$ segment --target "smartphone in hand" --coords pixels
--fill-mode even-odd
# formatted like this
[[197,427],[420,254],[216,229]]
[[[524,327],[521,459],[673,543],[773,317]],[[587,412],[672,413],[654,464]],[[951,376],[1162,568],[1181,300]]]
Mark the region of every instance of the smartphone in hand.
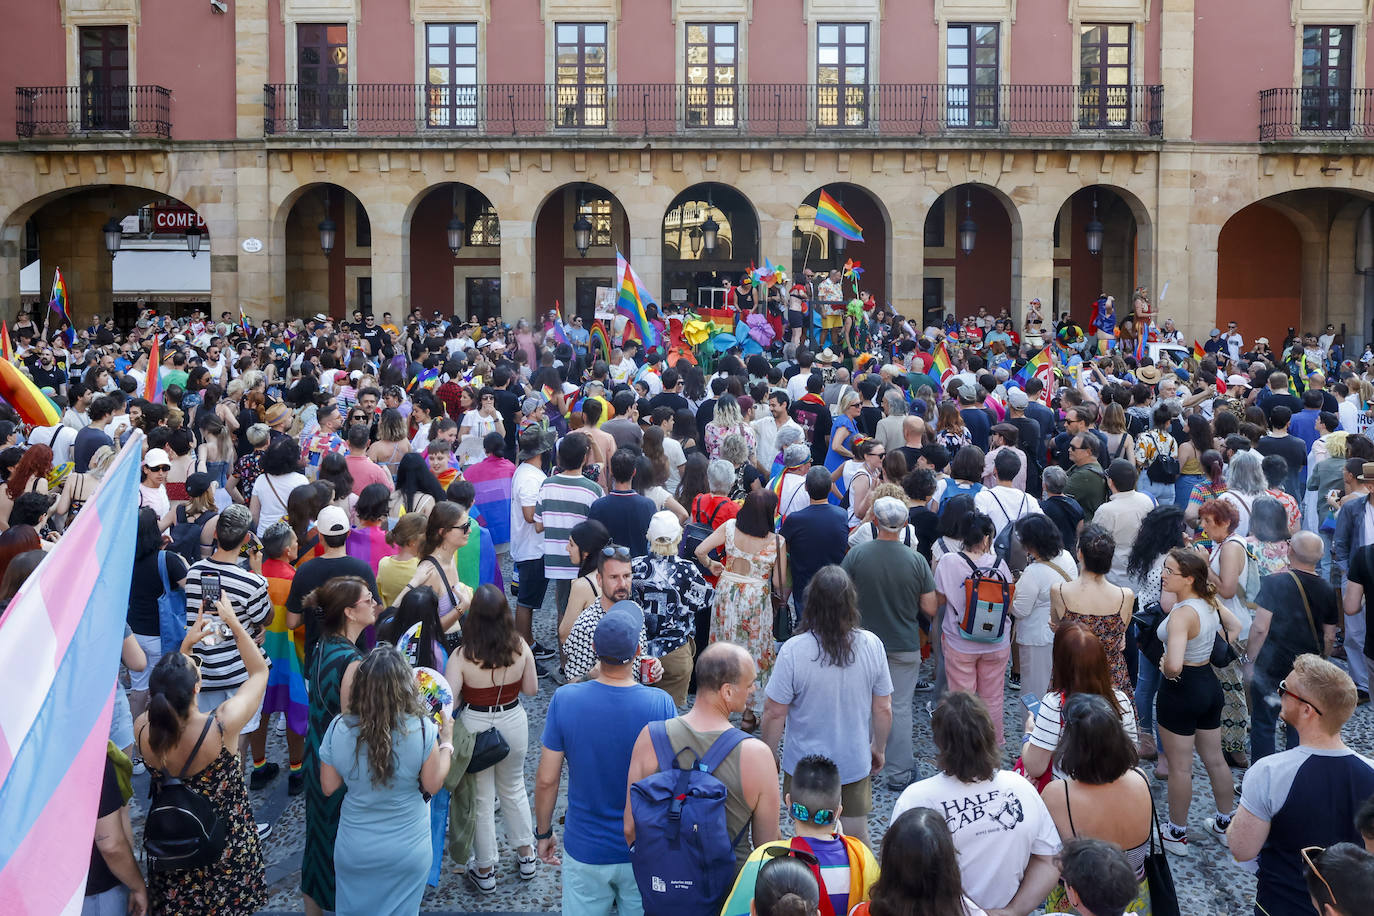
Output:
[[1037,716],[1041,705],[1041,700],[1035,694],[1027,693],[1022,693],[1020,700],[1023,705],[1032,718]]

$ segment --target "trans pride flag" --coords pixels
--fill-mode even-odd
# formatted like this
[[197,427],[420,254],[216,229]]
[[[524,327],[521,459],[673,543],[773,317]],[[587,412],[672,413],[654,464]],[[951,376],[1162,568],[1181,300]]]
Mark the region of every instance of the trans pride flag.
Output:
[[494,544],[503,546],[510,543],[512,501],[512,478],[516,467],[501,455],[489,456],[465,469],[463,477],[473,484],[475,491],[474,513],[482,526],[489,531]]
[[125,624],[125,606],[114,597],[128,595],[133,561],[143,435],[135,430],[94,496],[95,509],[81,514],[16,595],[0,618],[0,665],[8,686],[0,711],[0,900],[6,913],[33,916],[79,913],[83,904]]

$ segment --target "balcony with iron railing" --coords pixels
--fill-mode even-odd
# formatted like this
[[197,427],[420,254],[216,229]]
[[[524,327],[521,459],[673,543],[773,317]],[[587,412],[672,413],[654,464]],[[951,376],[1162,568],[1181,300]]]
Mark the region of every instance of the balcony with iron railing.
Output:
[[1162,134],[1162,86],[1086,87],[1067,85],[1004,85],[972,88],[934,84],[821,85],[793,84],[712,85],[650,84],[582,85],[514,84],[449,85],[355,84],[324,86],[277,84],[265,86],[264,130],[269,137],[298,134],[374,137],[456,134],[494,139],[577,135],[621,138],[705,136],[767,139],[771,137],[850,138],[999,137],[1113,139],[1159,138]]
[[1258,137],[1262,141],[1308,141],[1320,143],[1324,141],[1348,142],[1374,140],[1374,89],[1309,88],[1277,88],[1259,91],[1260,124]]
[[16,134],[21,139],[46,138],[81,138],[114,134],[136,137],[171,138],[171,90],[160,86],[140,85],[115,87],[92,86],[16,87]]

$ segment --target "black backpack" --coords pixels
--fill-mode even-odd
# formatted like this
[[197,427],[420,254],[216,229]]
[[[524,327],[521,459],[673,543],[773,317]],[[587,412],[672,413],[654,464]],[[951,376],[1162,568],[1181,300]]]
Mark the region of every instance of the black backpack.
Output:
[[144,830],[144,848],[150,871],[170,871],[214,865],[220,860],[228,841],[228,826],[210,800],[184,783],[187,771],[203,743],[216,716],[213,710],[207,718],[201,734],[177,777],[165,776],[155,792],[150,793],[151,805],[146,818]]
[[720,500],[705,523],[695,521],[696,509],[695,502],[702,497],[698,494],[692,508],[692,517],[684,527],[680,547],[680,556],[692,560],[709,575],[709,569],[705,569],[695,558],[695,551],[714,531],[715,518],[726,500]]
[[200,561],[203,557],[201,550],[201,537],[203,529],[209,520],[203,513],[196,521],[190,521],[187,516],[185,506],[177,506],[175,521],[168,531],[170,541],[168,548],[182,557],[189,565]]

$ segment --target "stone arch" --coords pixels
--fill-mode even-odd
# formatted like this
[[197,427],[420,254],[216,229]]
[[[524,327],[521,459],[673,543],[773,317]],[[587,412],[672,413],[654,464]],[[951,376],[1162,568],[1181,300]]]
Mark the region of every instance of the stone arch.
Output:
[[[435,309],[444,314],[481,318],[501,312],[501,253],[502,221],[494,201],[482,189],[466,181],[436,182],[417,192],[405,207],[401,227],[402,233],[403,297],[408,307],[419,307],[427,317]],[[463,224],[459,237],[460,247],[456,253],[449,248],[448,227],[454,217]]]
[[[983,307],[993,316],[1006,309],[1014,320],[1018,319],[1021,288],[1023,217],[1015,201],[1001,187],[976,180],[956,183],[938,192],[926,212],[924,235],[924,320],[928,323],[951,311],[960,317],[975,314]],[[968,218],[978,227],[973,252],[965,254],[960,245],[960,225]]]
[[[664,300],[669,299],[672,288],[686,289],[689,303],[698,304],[697,290],[722,285],[725,280],[736,283],[751,263],[760,264],[762,222],[758,208],[740,188],[716,182],[706,181],[693,184],[676,193],[664,211],[661,226],[661,244]],[[691,241],[709,216],[721,226],[716,253],[706,257],[704,246],[690,251]]]
[[[618,195],[605,185],[595,182],[567,182],[553,188],[541,199],[533,214],[531,230],[534,243],[534,316],[539,319],[558,302],[566,319],[580,313],[587,328],[594,319],[595,289],[599,286],[613,286],[616,270],[616,252],[630,256],[631,225],[627,211]],[[590,224],[588,248],[583,252],[576,247],[574,226],[581,216]]]
[[[864,269],[863,286],[871,292],[880,303],[890,301],[892,268],[892,221],[887,206],[877,193],[864,185],[852,182],[831,182],[817,187],[807,194],[796,208],[794,220],[798,223],[802,250],[798,252],[794,244],[790,267],[792,275],[799,275],[803,266],[832,268],[842,266],[845,260],[851,258],[861,262]],[[834,197],[837,189],[844,195],[837,199],[859,224],[865,241],[847,243],[843,253],[830,257],[830,246],[835,240],[831,233],[804,229],[814,218],[816,204],[823,188]]]
[[[1115,297],[1118,315],[1124,316],[1130,307],[1130,295],[1136,286],[1146,286],[1157,305],[1161,290],[1153,288],[1154,226],[1148,206],[1132,190],[1110,183],[1084,184],[1066,196],[1056,214],[1054,228],[1054,275],[1059,297],[1054,313],[1069,310],[1082,326],[1087,326],[1093,301],[1102,292]],[[1092,217],[1094,200],[1098,219],[1105,227],[1102,251],[1095,257],[1088,250],[1084,229]]]
[[[284,193],[273,211],[269,247],[273,314],[292,319],[321,313],[338,318],[347,317],[355,307],[367,311],[371,306],[372,257],[371,252],[371,212],[360,196],[346,186],[333,181],[324,180],[299,183]],[[336,225],[335,245],[327,255],[322,249],[318,226],[327,215]]]

